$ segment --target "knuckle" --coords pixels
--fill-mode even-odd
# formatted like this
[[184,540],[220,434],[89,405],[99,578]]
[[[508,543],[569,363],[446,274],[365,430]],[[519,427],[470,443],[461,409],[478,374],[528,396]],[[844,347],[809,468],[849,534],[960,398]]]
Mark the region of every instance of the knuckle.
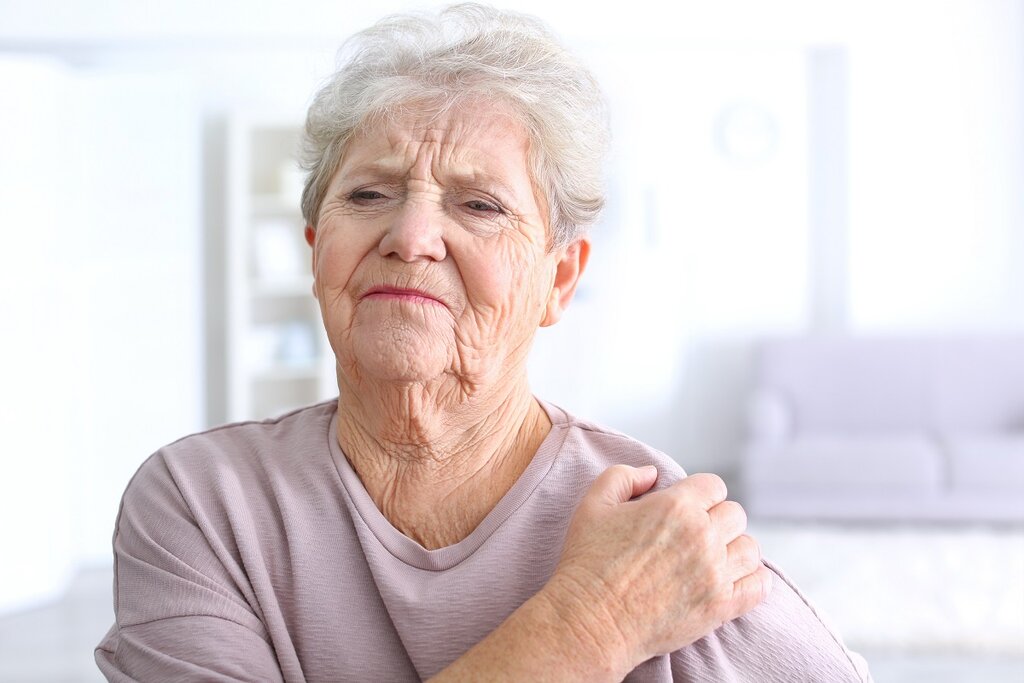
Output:
[[627,465],[620,463],[608,467],[602,475],[609,478],[617,478],[630,477],[633,473],[633,468]]
[[715,591],[712,593],[708,602],[708,611],[720,621],[725,621],[732,617],[736,595],[731,585],[717,585]]
[[759,543],[754,537],[745,534],[745,538],[749,539],[749,542],[751,547],[751,551],[759,563],[762,555],[761,547]]
[[620,475],[626,470],[626,466],[620,463],[609,466],[601,474],[601,476],[606,477],[612,477]]
[[746,612],[751,610],[761,603],[766,595],[765,587],[767,579],[765,579],[748,582],[743,596],[743,611]]
[[600,473],[592,483],[590,491],[606,487],[619,485],[622,479],[626,477],[629,469],[626,465],[618,464],[609,467]]
[[748,517],[746,511],[740,503],[734,501],[730,501],[732,504],[732,508],[737,519],[742,522],[743,528],[746,528]]
[[742,557],[742,567],[749,572],[754,572],[760,564],[761,556],[759,546],[754,540],[749,537],[743,537],[746,539],[744,546]]
[[733,588],[733,584],[724,567],[715,565],[709,572],[709,579],[715,596],[717,600],[729,600],[731,596]]
[[701,477],[701,482],[706,489],[717,497],[723,499],[727,496],[728,492],[727,486],[722,478],[716,474],[712,473],[702,473],[694,476]]
[[756,541],[748,535],[742,534],[735,539],[735,542],[739,551],[745,555],[749,555],[757,553],[758,547]]
[[681,491],[670,491],[670,495],[666,496],[667,513],[676,516],[683,516],[688,514],[692,507],[692,503],[688,496],[683,495]]
[[746,513],[740,504],[734,501],[726,500],[719,504],[724,517],[734,524],[742,523],[745,529],[746,523]]

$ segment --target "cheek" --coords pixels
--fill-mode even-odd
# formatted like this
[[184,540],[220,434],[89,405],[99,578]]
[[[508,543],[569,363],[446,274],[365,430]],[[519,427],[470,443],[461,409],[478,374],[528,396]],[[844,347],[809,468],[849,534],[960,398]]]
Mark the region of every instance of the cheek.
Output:
[[373,244],[364,234],[362,241],[355,235],[340,229],[326,229],[318,236],[314,252],[314,263],[316,288],[319,293],[337,293],[346,288],[353,274],[368,250],[372,250]]
[[491,250],[478,252],[470,264],[462,268],[471,313],[483,333],[488,330],[495,335],[505,335],[513,329],[526,328],[533,330],[539,322],[539,311],[543,308],[547,281],[542,259],[531,250],[516,249],[516,245],[491,245]]
[[460,267],[464,280],[467,296],[471,304],[479,310],[497,309],[505,309],[518,298],[516,282],[521,279],[520,269],[515,260],[517,255],[505,245],[498,243],[474,245],[474,249],[461,259]]

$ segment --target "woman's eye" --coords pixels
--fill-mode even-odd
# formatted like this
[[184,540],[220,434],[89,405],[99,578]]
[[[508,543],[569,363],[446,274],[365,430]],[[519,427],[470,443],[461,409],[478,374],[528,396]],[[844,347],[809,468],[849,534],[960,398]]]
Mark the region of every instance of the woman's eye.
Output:
[[492,213],[504,213],[498,206],[482,200],[471,200],[465,204],[466,207],[474,211]]
[[371,190],[358,190],[350,194],[350,200],[358,202],[368,202],[376,200],[384,199],[386,196],[379,192]]

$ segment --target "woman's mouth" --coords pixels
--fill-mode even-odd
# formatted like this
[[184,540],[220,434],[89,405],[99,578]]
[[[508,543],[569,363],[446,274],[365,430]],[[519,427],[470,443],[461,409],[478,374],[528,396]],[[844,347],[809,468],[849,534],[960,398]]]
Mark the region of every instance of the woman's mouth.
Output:
[[362,299],[381,300],[391,300],[406,301],[412,303],[435,305],[445,305],[442,301],[429,293],[414,289],[408,288],[400,288],[385,286],[376,286],[371,288],[363,295]]

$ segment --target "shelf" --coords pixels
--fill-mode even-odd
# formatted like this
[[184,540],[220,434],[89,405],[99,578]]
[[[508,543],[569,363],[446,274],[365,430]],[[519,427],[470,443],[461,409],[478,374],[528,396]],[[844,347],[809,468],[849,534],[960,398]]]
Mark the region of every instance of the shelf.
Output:
[[228,420],[260,419],[297,406],[309,404],[337,393],[333,354],[324,333],[318,305],[312,291],[309,248],[304,239],[300,197],[304,180],[295,157],[301,135],[302,121],[266,117],[248,112],[229,118],[226,185],[228,222],[224,249],[226,277],[225,294],[226,383],[225,412]]

